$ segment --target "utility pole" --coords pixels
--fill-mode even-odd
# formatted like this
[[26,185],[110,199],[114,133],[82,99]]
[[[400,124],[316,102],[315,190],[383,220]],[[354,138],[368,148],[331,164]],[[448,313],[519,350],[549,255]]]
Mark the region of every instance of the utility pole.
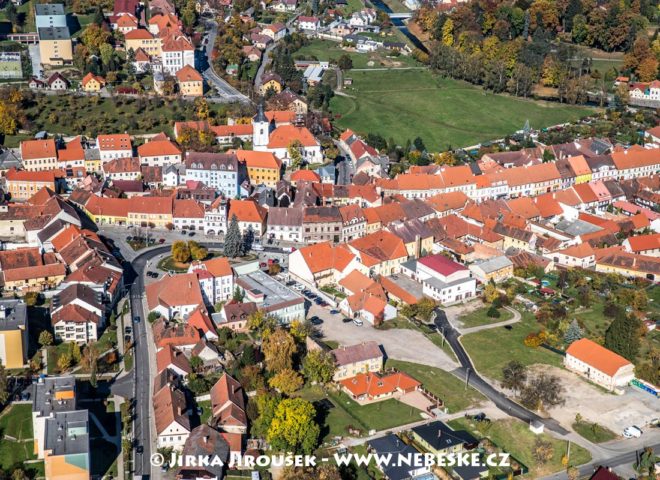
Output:
[[445,327],[443,326],[441,327],[442,343],[442,348],[444,348],[445,340]]
[[465,390],[467,390],[469,384],[469,380],[471,369],[472,368],[468,367],[467,366],[466,373]]

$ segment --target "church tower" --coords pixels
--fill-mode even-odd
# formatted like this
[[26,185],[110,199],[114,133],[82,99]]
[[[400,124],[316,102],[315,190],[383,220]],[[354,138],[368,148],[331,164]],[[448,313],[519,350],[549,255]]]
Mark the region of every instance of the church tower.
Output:
[[267,118],[265,115],[263,102],[260,102],[257,113],[252,119],[253,129],[253,149],[256,150],[265,149],[269,142],[270,126]]

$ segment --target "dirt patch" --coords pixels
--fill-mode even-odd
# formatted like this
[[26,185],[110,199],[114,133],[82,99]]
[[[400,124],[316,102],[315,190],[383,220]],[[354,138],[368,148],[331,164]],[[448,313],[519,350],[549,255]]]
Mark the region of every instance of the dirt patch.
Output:
[[548,413],[565,427],[570,429],[575,419],[575,414],[580,413],[585,421],[597,423],[608,428],[619,435],[625,427],[632,425],[643,427],[658,416],[657,409],[657,399],[650,395],[635,389],[628,387],[624,395],[611,394],[569,371],[547,365],[531,367],[533,372],[544,372],[559,377],[564,387],[565,405],[550,409]]

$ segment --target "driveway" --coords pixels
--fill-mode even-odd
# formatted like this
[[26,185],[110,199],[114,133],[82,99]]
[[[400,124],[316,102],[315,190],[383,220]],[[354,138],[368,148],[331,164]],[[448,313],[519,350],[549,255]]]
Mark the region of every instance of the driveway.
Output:
[[436,367],[448,371],[453,370],[459,366],[450,357],[418,331],[409,329],[378,330],[366,324],[360,327],[352,323],[342,323],[342,314],[334,315],[330,314],[329,308],[325,308],[312,304],[308,316],[316,315],[324,320],[321,329],[325,339],[337,341],[340,345],[351,345],[366,341],[375,341],[382,346],[388,358]]

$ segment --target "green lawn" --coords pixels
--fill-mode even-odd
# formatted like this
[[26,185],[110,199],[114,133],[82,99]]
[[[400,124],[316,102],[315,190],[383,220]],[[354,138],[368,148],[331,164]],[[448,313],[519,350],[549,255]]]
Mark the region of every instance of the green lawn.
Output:
[[189,263],[181,263],[174,261],[173,256],[167,256],[158,262],[157,268],[163,271],[167,272],[172,271],[176,273],[184,273],[188,271]]
[[202,411],[200,415],[200,422],[203,424],[207,422],[211,415],[211,404],[210,400],[206,400],[204,401],[200,401],[196,402],[198,407],[199,407],[203,410]]
[[335,95],[331,101],[331,112],[338,117],[335,122],[340,128],[350,128],[361,134],[378,133],[402,145],[418,136],[423,139],[427,148],[434,150],[470,145],[483,141],[501,137],[522,128],[527,119],[533,128],[540,128],[577,119],[592,112],[589,108],[553,104],[493,94],[464,82],[436,77],[428,70],[403,70],[405,71],[350,72],[354,85],[345,88],[343,92],[356,98]]
[[[27,460],[31,460],[37,458],[33,451],[33,437],[31,411],[31,404],[13,404],[6,409],[0,416],[0,470],[10,471],[16,467],[20,467],[26,469],[35,469],[40,472],[38,464],[28,466],[21,463]],[[14,437],[17,441],[11,440],[5,436]]]
[[582,421],[573,423],[572,427],[576,433],[593,443],[603,443],[617,438],[617,435],[613,432],[605,427],[595,423]]
[[378,402],[368,405],[360,405],[352,400],[344,393],[331,392],[325,393],[320,386],[307,386],[295,395],[311,402],[317,402],[323,400],[329,400],[334,407],[326,410],[317,406],[317,412],[319,416],[319,422],[322,426],[322,440],[326,441],[333,436],[346,436],[348,426],[361,430],[364,435],[370,430],[384,430],[421,420],[420,411],[393,399]]
[[10,436],[20,441],[33,438],[31,410],[31,404],[13,404],[0,416],[0,428],[1,436]]
[[388,359],[385,366],[389,368],[393,367],[408,374],[422,383],[425,389],[442,399],[449,411],[454,412],[466,409],[475,406],[485,399],[483,396],[471,387],[466,391],[463,382],[446,371],[424,365],[396,360]]
[[[322,61],[336,60],[343,55],[347,55],[351,58],[354,68],[412,67],[417,67],[422,66],[415,59],[409,56],[401,55],[398,57],[387,57],[388,52],[384,50],[379,50],[375,52],[365,53],[349,52],[342,49],[339,43],[328,40],[315,39],[294,53],[294,59],[316,59]],[[376,38],[382,41],[398,41],[398,38],[390,37],[391,38],[376,35]],[[349,71],[344,74],[345,77],[353,77],[358,72],[353,72]]]
[[561,356],[541,347],[531,348],[524,345],[523,340],[530,333],[536,333],[541,329],[531,313],[523,312],[521,322],[512,325],[511,331],[501,327],[484,330],[461,337],[461,342],[469,354],[478,371],[482,374],[493,379],[502,380],[502,367],[511,360],[517,360],[525,365],[540,364],[548,364],[559,367],[563,361]]
[[465,315],[459,318],[462,323],[464,328],[468,328],[473,327],[506,321],[511,319],[514,315],[511,312],[503,308],[499,308],[500,318],[493,318],[486,316],[490,306],[484,306]]
[[[456,430],[465,429],[478,438],[487,437],[500,448],[508,452],[519,461],[529,467],[530,471],[528,475],[529,478],[536,478],[560,471],[564,468],[561,462],[562,457],[566,454],[568,446],[566,441],[556,439],[547,434],[536,435],[530,431],[528,425],[518,420],[511,419],[491,421],[489,428],[486,424],[478,426],[476,421],[460,418],[447,423]],[[537,437],[546,441],[550,441],[553,447],[553,458],[545,464],[540,464],[533,458],[533,446]],[[570,448],[570,465],[581,465],[590,461],[592,457],[588,451],[576,444],[572,444]]]

